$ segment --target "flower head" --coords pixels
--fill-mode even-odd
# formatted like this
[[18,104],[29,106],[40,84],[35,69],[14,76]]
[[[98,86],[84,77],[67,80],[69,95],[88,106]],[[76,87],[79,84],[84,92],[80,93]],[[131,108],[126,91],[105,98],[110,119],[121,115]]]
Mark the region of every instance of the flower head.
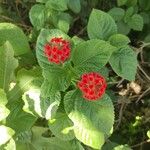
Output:
[[83,95],[84,98],[90,100],[96,100],[102,97],[102,96],[105,92],[106,87],[107,87],[105,79],[98,73],[94,72],[91,73],[83,74],[81,78],[81,82],[80,80],[77,84],[78,88],[82,91]]
[[51,39],[49,43],[47,43],[44,47],[44,52],[50,62],[57,64],[59,64],[63,63],[69,58],[70,54],[70,43],[62,38],[63,37],[57,38],[59,37],[55,37]]

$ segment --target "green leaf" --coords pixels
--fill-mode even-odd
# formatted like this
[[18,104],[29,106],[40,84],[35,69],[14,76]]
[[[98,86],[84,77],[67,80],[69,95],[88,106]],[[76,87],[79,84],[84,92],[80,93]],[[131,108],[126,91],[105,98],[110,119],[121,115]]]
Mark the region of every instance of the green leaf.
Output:
[[6,118],[9,114],[10,112],[4,105],[0,105],[0,121],[1,121]]
[[127,46],[122,46],[124,47],[120,47],[117,51],[113,53],[110,59],[110,64],[115,72],[116,72],[117,75],[120,76],[125,79],[130,80],[130,81],[135,80],[135,78],[137,67],[137,58],[136,54],[131,48]]
[[109,60],[110,57],[112,53],[116,48],[112,46],[107,42],[101,40],[95,39],[87,41],[78,44],[75,48],[73,52],[72,59],[74,66],[77,71],[78,69],[80,73],[87,72],[92,70],[93,71],[97,71],[101,69]]
[[75,45],[76,45],[84,41],[83,39],[78,37],[79,36],[74,36],[73,35],[72,40],[74,44]]
[[114,110],[113,105],[109,97],[105,94],[102,98],[98,100],[93,102],[91,101],[89,101],[83,98],[81,92],[77,90],[73,90],[75,91],[71,91],[66,94],[64,100],[64,106],[67,113],[69,117],[73,122],[74,124],[74,131],[76,138],[85,144],[91,147],[99,150],[104,143],[104,136],[109,135],[110,133],[111,128],[113,127],[114,119]]
[[9,141],[14,134],[15,134],[14,130],[13,130],[10,128],[3,125],[0,125],[0,134],[1,132],[0,141],[0,146],[4,144]]
[[148,138],[150,139],[150,130],[148,130],[147,133]]
[[109,141],[107,142],[106,142],[104,146],[103,145],[102,150],[131,150],[131,148],[127,145],[120,145],[116,143]]
[[38,61],[39,64],[43,69],[50,70],[50,68],[60,68],[59,66],[54,64],[50,63],[44,53],[44,45],[49,42],[52,38],[57,37],[62,37],[62,38],[67,40],[70,41],[70,37],[60,30],[56,29],[48,30],[50,29],[42,29],[39,36],[37,40],[36,50],[36,54]]
[[68,9],[67,5],[68,1],[69,0],[60,0],[62,1],[58,0],[48,0],[46,3],[46,7],[51,8],[49,9],[53,9],[59,11],[64,11]]
[[38,38],[37,43],[36,49],[37,49],[36,53],[39,64],[43,70],[43,74],[44,78],[46,78],[52,86],[51,87],[55,90],[59,90],[63,91],[69,86],[71,79],[71,73],[67,66],[67,61],[63,68],[61,65],[57,65],[49,62],[47,58],[44,53],[44,45],[48,42],[49,42],[51,38],[56,37],[61,37],[68,40],[69,42],[70,38],[68,36],[61,31],[56,29],[51,30],[43,29],[40,34]]
[[127,0],[126,6],[127,4],[128,7],[132,6],[136,6],[137,4],[137,0]]
[[35,4],[35,6],[34,4],[30,10],[29,14],[30,20],[33,26],[37,28],[38,30],[42,28],[44,26],[45,18],[45,14],[44,16],[45,10],[45,6],[40,4]]
[[8,91],[10,82],[11,82],[14,74],[14,72],[18,65],[18,63],[17,59],[14,58],[14,52],[12,48],[12,47],[9,42],[7,42],[2,46],[0,48],[0,59],[1,57],[0,66],[0,88],[5,89],[3,90]]
[[117,22],[118,29],[118,33],[127,35],[130,31],[130,27],[125,23],[122,21],[118,21],[120,22]]
[[26,36],[21,29],[13,24],[9,23],[0,23],[0,45],[4,44],[7,41],[9,41],[12,46],[14,50],[15,56],[16,56],[27,53],[28,52],[30,52],[30,48],[28,42],[28,40]]
[[44,80],[44,81],[41,88],[41,95],[42,99],[41,102],[41,106],[43,114],[47,120],[50,119],[52,119],[55,115],[57,111],[59,104],[60,106],[61,97],[60,92],[56,91],[55,92],[53,91],[51,83],[50,83],[46,80]]
[[54,135],[62,140],[66,141],[74,139],[73,127],[73,123],[71,121],[65,113],[62,113],[58,112],[54,118],[54,119],[49,120],[48,124],[50,129]]
[[[38,87],[41,86],[42,80],[43,82],[42,78],[42,74],[41,69],[39,66],[34,66],[32,69],[28,70],[23,68],[17,72],[17,81],[18,85],[23,93],[34,87]],[[39,82],[36,81],[38,80]]]
[[128,24],[130,28],[134,29],[132,30],[142,31],[143,27],[143,19],[140,15],[136,14],[134,14],[131,18],[131,20],[129,20]]
[[68,7],[75,13],[79,13],[81,10],[81,4],[80,0],[69,0]]
[[150,10],[150,1],[148,0],[139,0],[139,5],[142,9],[146,11]]
[[124,17],[125,13],[124,9],[115,7],[111,9],[110,9],[108,13],[112,16],[115,21],[119,21]]
[[134,13],[134,8],[133,7],[129,7],[125,13],[124,20],[125,23],[128,23],[131,19],[131,18]]
[[11,138],[8,143],[4,146],[3,150],[16,150],[16,145],[14,140],[12,139],[14,138]]
[[49,149],[52,150],[84,150],[80,143],[78,141],[74,140],[70,141],[66,141],[60,140],[61,139],[55,137],[47,138],[42,136],[43,134],[47,130],[46,128],[36,127],[34,126],[32,129],[33,136],[32,139],[32,143],[31,143],[34,147],[37,150]]
[[36,2],[45,3],[49,0],[36,0]]
[[112,150],[133,150],[127,145],[121,145],[114,147],[114,149]]
[[[39,116],[48,119],[46,120],[51,119],[54,117],[60,103],[61,97],[59,92],[53,93],[49,90],[48,92],[48,84],[44,83],[44,85],[42,85],[42,90],[45,90],[46,88],[46,91],[43,91],[47,94],[45,95],[41,95],[40,89],[30,89],[29,91],[25,92],[23,96],[23,101],[24,99],[25,104],[23,108],[23,110],[35,116]],[[40,95],[42,96],[44,97],[40,97]]]
[[56,70],[51,69],[51,73],[50,70],[45,70],[43,71],[43,75],[45,79],[46,83],[47,81],[49,85],[49,89],[54,92],[59,90],[60,91],[65,91],[69,86],[71,81],[71,77],[73,76],[71,71],[69,69],[65,68],[61,69],[63,68],[58,68],[60,69],[54,69]]
[[3,89],[0,89],[0,105],[6,105],[8,101],[6,95],[6,94]]
[[117,5],[120,6],[125,5],[127,1],[128,0],[117,0]]
[[60,13],[58,17],[58,21],[56,25],[55,26],[64,32],[67,33],[69,30],[72,19],[72,17],[67,13],[61,12],[63,13]]
[[119,47],[126,45],[130,42],[130,39],[126,36],[122,34],[115,34],[113,35],[109,38],[109,40],[110,44],[114,46]]
[[101,10],[93,9],[90,15],[87,28],[88,35],[90,39],[102,39],[106,40],[112,35],[116,33],[117,33],[117,27],[114,20],[113,19],[109,14],[102,11]]
[[17,133],[23,132],[28,130],[32,127],[36,120],[36,117],[33,116],[27,113],[22,110],[23,105],[21,100],[14,102],[11,104],[10,104],[8,108],[9,108],[10,112],[9,116],[6,119],[6,125],[10,127],[15,130],[16,134]]

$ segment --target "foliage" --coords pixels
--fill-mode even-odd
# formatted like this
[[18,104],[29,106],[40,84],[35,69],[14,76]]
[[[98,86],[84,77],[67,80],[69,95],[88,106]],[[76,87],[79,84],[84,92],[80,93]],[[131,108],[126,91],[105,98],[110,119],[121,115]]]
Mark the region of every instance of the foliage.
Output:
[[[103,150],[130,150],[137,139],[133,135],[144,135],[145,143],[149,142],[150,132],[147,121],[149,116],[145,113],[146,107],[150,104],[146,97],[147,101],[141,109],[140,115],[145,114],[144,116],[134,118],[137,114],[135,110],[131,121],[123,124],[118,132],[119,125],[126,119],[121,116],[129,104],[135,105],[135,101],[130,101],[134,96],[138,99],[137,102],[149,92],[150,78],[147,74],[140,66],[146,59],[148,64],[150,63],[150,52],[143,52],[143,49],[149,49],[150,35],[148,28],[150,24],[150,1],[146,0],[116,0],[115,2],[107,0],[96,0],[92,1],[88,0],[35,0],[24,0],[15,2],[9,1],[5,3],[0,1],[0,39],[0,124],[0,149],[5,150],[72,150],[102,149]],[[88,99],[83,96],[83,91],[80,90],[78,84],[80,79],[89,73],[97,73],[104,77],[107,87],[106,91],[100,91],[100,96],[96,99]],[[142,80],[145,85],[143,95],[140,88],[139,86],[140,93],[131,85],[137,81],[141,81],[140,69],[144,76]],[[94,92],[100,89],[95,84],[88,87],[90,91],[94,86]],[[97,79],[88,77],[88,82],[91,83],[101,82],[101,80],[90,82]],[[54,58],[59,57],[59,63],[50,60],[52,56]],[[127,110],[127,114],[132,114],[132,106]],[[122,136],[129,132],[130,140]],[[61,48],[65,54],[66,58],[64,61]],[[60,42],[67,42],[64,48]],[[66,48],[70,52],[66,55]],[[125,140],[126,140],[120,143],[119,139]],[[116,108],[120,108],[119,114]],[[118,118],[120,123],[116,124]],[[119,132],[120,137],[115,133]],[[145,123],[146,127],[142,129]],[[142,42],[141,46],[138,41]],[[16,7],[17,9],[13,12]]]

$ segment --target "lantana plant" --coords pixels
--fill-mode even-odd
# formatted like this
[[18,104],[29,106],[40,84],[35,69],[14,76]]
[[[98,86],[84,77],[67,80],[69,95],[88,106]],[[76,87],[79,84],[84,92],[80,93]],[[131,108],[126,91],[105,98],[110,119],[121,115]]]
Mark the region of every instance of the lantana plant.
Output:
[[[137,64],[136,59],[136,55],[128,45],[130,41],[127,37],[121,34],[117,34],[117,27],[112,17],[108,14],[99,10],[94,9],[90,16],[87,28],[89,40],[85,41],[79,38],[71,38],[60,30],[56,29],[42,29],[38,38],[36,46],[36,54],[39,64],[42,69],[43,79],[39,93],[41,106],[46,106],[42,112],[40,110],[40,116],[44,117],[48,120],[50,129],[54,135],[62,140],[71,140],[75,138],[82,142],[84,144],[96,149],[100,149],[105,142],[106,139],[110,136],[113,131],[114,117],[114,109],[112,101],[109,95],[107,84],[109,80],[107,65],[109,63],[114,71],[120,76],[129,80],[134,80]],[[133,62],[129,62],[131,56]],[[35,110],[35,111],[39,116],[39,111]],[[62,115],[66,116],[61,120]]]

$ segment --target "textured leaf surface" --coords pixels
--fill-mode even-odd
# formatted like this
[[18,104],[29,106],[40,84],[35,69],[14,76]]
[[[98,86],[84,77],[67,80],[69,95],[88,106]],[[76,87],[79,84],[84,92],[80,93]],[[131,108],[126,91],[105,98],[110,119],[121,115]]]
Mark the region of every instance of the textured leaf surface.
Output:
[[37,28],[37,29],[41,29],[44,25],[45,17],[44,13],[46,12],[44,12],[45,8],[44,5],[37,4],[33,5],[33,6],[30,10],[29,14],[30,20],[33,26]]
[[81,92],[77,90],[73,91],[71,91],[67,93],[64,99],[64,103],[65,109],[70,119],[73,121],[74,125],[74,130],[76,138],[85,144],[93,148],[98,149],[104,144],[104,137],[105,135],[109,135],[114,122],[114,112],[113,105],[110,99],[106,94],[99,100],[93,102],[85,100],[86,99],[82,98]]
[[131,18],[128,23],[129,27],[133,29],[138,31],[142,31],[143,27],[143,20],[142,16],[138,15],[139,14],[134,14]]
[[46,7],[59,11],[64,11],[68,9],[67,4],[68,4],[68,0],[60,0],[62,1],[58,0],[48,0],[46,4]]
[[10,113],[8,117],[6,119],[6,125],[10,127],[15,130],[16,134],[17,133],[23,132],[28,130],[32,127],[36,120],[36,117],[33,116],[23,111],[22,108],[23,107],[22,100],[18,101],[12,103],[14,104],[10,104],[9,107]]
[[20,28],[10,23],[0,23],[0,45],[4,44],[5,41],[9,41],[11,44],[14,50],[15,56],[17,56],[23,54],[24,54],[30,51],[30,48],[28,43],[28,39],[27,38],[23,32]]
[[121,6],[126,4],[127,0],[117,0],[118,7],[119,6]]
[[50,63],[44,53],[44,45],[48,42],[54,37],[61,37],[68,40],[69,42],[70,38],[68,36],[61,31],[56,29],[52,30],[43,29],[40,34],[37,41],[36,49],[37,49],[36,53],[39,64],[43,70],[43,74],[44,78],[46,78],[52,86],[51,87],[55,90],[64,90],[68,87],[70,83],[70,79],[71,75],[70,71],[66,68],[69,68],[65,66],[64,67],[54,64]]
[[79,13],[81,9],[81,7],[80,0],[69,0],[68,7],[75,13]]
[[122,47],[117,51],[113,53],[110,59],[110,64],[115,72],[116,72],[117,75],[122,77],[123,78],[131,81],[135,79],[136,72],[137,66],[137,57],[135,53],[130,47],[126,46],[125,46],[123,47]]
[[18,62],[17,59],[14,58],[14,52],[12,48],[12,47],[9,42],[7,42],[2,46],[0,48],[0,59],[1,57],[0,64],[0,88],[5,89],[3,90],[8,91],[9,85],[13,77],[14,71],[17,67],[18,66]]
[[66,140],[65,141],[74,139],[73,126],[73,125],[72,121],[68,118],[67,114],[59,112],[58,112],[54,118],[55,119],[49,120],[49,127],[52,132],[54,135],[62,140]]
[[115,7],[111,9],[110,9],[108,13],[112,16],[115,21],[119,21],[123,18],[125,13],[124,9]]
[[110,57],[112,53],[116,48],[111,45],[107,42],[100,40],[93,39],[85,42],[79,43],[75,48],[73,52],[72,59],[72,60],[74,64],[75,69],[79,70],[81,73],[89,71],[98,71],[108,62]]
[[122,34],[115,34],[113,35],[109,38],[110,44],[117,47],[122,47],[120,46],[127,45],[130,41],[130,39],[126,36]]
[[92,12],[91,12],[87,28],[89,38],[92,39],[102,39],[106,40],[107,39],[112,35],[116,33],[117,33],[117,27],[114,20],[113,19],[110,15],[102,11],[95,9],[94,8]]

